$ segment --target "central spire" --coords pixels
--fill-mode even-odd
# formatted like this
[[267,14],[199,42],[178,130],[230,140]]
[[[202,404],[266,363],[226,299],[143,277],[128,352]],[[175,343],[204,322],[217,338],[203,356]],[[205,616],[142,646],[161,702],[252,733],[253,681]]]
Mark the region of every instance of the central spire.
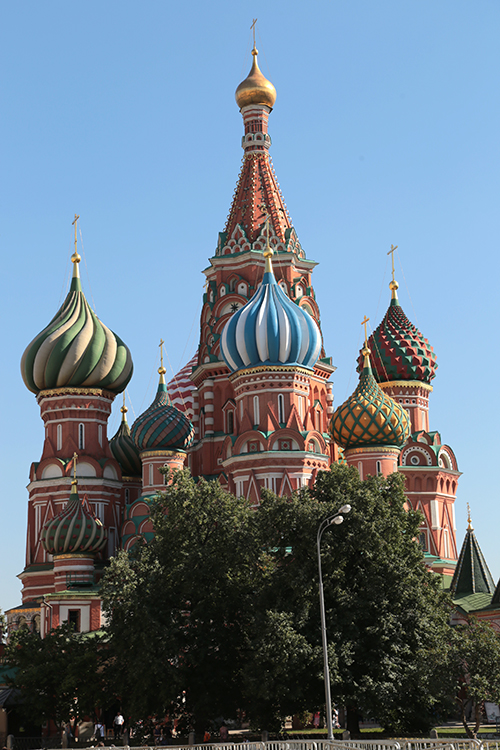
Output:
[[244,151],[243,164],[224,232],[220,233],[217,255],[227,254],[229,247],[234,248],[230,252],[252,250],[263,252],[265,245],[266,219],[268,215],[271,240],[277,252],[294,252],[301,257],[305,257],[296,236],[269,156],[271,141],[268,131],[268,119],[276,99],[276,88],[261,72],[258,62],[258,51],[253,42],[251,70],[248,75],[237,87],[235,97],[243,117],[244,129],[242,144]]

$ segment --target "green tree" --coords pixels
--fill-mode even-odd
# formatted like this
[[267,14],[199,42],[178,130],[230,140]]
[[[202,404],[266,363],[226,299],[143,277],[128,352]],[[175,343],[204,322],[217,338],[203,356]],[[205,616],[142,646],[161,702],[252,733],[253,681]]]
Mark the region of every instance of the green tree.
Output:
[[103,586],[103,601],[110,619],[109,631],[112,641],[114,679],[122,686],[123,707],[135,720],[151,715],[163,715],[169,711],[182,713],[200,729],[213,717],[234,715],[243,704],[241,671],[246,635],[251,619],[259,552],[252,542],[251,510],[246,502],[235,498],[223,490],[218,482],[193,481],[187,472],[177,472],[170,476],[172,482],[151,510],[156,537],[149,545],[137,545],[132,556],[121,553],[112,561]]
[[50,719],[59,727],[66,721],[76,722],[86,716],[92,716],[97,706],[103,706],[108,696],[108,691],[103,674],[103,662],[105,655],[100,634],[76,634],[69,625],[65,624],[50,632],[42,640],[38,634],[25,629],[14,632],[6,648],[5,661],[17,671],[12,685],[19,690],[22,698],[21,711],[31,723],[40,725]]
[[320,475],[312,493],[316,499],[338,506],[347,501],[353,509],[338,533],[323,536],[325,596],[329,605],[327,616],[329,638],[334,645],[337,658],[332,690],[338,701],[346,705],[348,710],[348,727],[354,734],[359,731],[358,712],[374,717],[387,729],[404,733],[424,730],[432,726],[434,712],[446,695],[450,602],[441,589],[441,580],[425,570],[422,550],[416,541],[421,518],[420,513],[407,509],[402,477],[396,473],[387,477],[370,477],[361,482],[356,470],[336,467],[331,471]]
[[[454,684],[456,700],[459,706],[461,718],[467,734],[470,738],[474,738],[479,730],[485,701],[500,703],[500,639],[490,623],[480,621],[471,616],[466,623],[457,626],[453,629],[451,649],[449,654],[450,662],[450,671]],[[473,707],[473,727],[467,721],[467,706]]]
[[347,502],[354,508],[342,527],[329,529],[323,536],[322,553],[329,641],[329,656],[334,700],[348,705],[351,731],[356,732],[358,711],[374,717],[393,730],[408,731],[426,728],[441,697],[446,671],[444,666],[449,645],[449,604],[439,588],[439,580],[424,569],[422,552],[415,541],[420,520],[418,513],[406,512],[401,477],[360,479],[355,469],[337,466],[319,476],[315,488],[284,499],[267,492],[256,510],[225,492],[217,482],[195,482],[185,473],[177,473],[152,512],[156,535],[151,544],[138,546],[133,557],[122,554],[113,561],[102,590],[110,622],[114,677],[122,687],[123,704],[135,719],[176,710],[196,719],[199,728],[212,717],[232,715],[240,708],[261,728],[277,728],[285,716],[324,705],[316,546],[316,532],[321,521]]

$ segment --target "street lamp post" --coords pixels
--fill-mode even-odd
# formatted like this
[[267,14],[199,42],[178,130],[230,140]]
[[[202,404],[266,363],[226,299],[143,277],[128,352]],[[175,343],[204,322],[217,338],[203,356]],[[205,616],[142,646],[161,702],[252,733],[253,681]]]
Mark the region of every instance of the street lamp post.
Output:
[[328,740],[333,740],[333,731],[332,712],[330,682],[328,659],[328,651],[323,583],[322,577],[321,556],[321,549],[320,545],[322,535],[326,528],[332,525],[338,525],[342,523],[344,519],[344,515],[350,512],[351,506],[347,504],[340,508],[338,512],[324,519],[318,528],[317,539],[318,566],[319,576],[319,587],[320,605],[321,621],[322,641],[324,664],[324,677],[325,691],[326,713]]

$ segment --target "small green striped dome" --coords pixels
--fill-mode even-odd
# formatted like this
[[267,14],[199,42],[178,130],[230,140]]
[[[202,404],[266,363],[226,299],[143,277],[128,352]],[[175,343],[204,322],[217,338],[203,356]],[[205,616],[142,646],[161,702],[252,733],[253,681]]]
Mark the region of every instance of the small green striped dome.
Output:
[[369,363],[368,356],[365,356],[363,369],[358,386],[352,395],[334,412],[331,422],[331,434],[336,443],[346,449],[371,446],[378,447],[387,446],[402,447],[410,434],[410,420],[406,411],[398,403],[382,390],[375,380]]
[[124,405],[121,410],[123,415],[119,429],[111,439],[109,443],[113,455],[120,465],[124,476],[141,476],[142,472],[142,463],[136,446],[131,436],[131,432],[126,417],[126,413],[127,409]]
[[101,522],[82,505],[78,495],[76,481],[73,481],[70,497],[66,506],[62,512],[55,516],[44,525],[41,534],[41,541],[46,551],[53,555],[80,553],[95,554],[104,548],[107,540],[107,533]]
[[122,340],[102,323],[91,309],[81,288],[77,262],[74,261],[74,270],[70,290],[60,309],[50,323],[37,335],[24,352],[21,363],[22,377],[27,388],[34,393],[49,389],[63,387],[101,388],[117,393],[123,391],[132,377],[133,367],[131,353]]
[[162,374],[155,399],[149,408],[137,418],[131,429],[131,435],[139,451],[158,450],[185,450],[192,444],[194,437],[194,427],[186,414],[172,405]]

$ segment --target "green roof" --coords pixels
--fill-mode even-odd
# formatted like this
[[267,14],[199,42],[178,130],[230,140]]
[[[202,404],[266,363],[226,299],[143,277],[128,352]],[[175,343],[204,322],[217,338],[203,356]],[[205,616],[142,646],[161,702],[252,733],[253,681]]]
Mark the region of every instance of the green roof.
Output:
[[472,528],[468,527],[466,534],[460,553],[451,587],[451,593],[452,597],[455,602],[462,597],[468,598],[470,595],[481,594],[485,594],[489,596],[487,604],[489,604],[493,595],[495,588],[494,582]]

